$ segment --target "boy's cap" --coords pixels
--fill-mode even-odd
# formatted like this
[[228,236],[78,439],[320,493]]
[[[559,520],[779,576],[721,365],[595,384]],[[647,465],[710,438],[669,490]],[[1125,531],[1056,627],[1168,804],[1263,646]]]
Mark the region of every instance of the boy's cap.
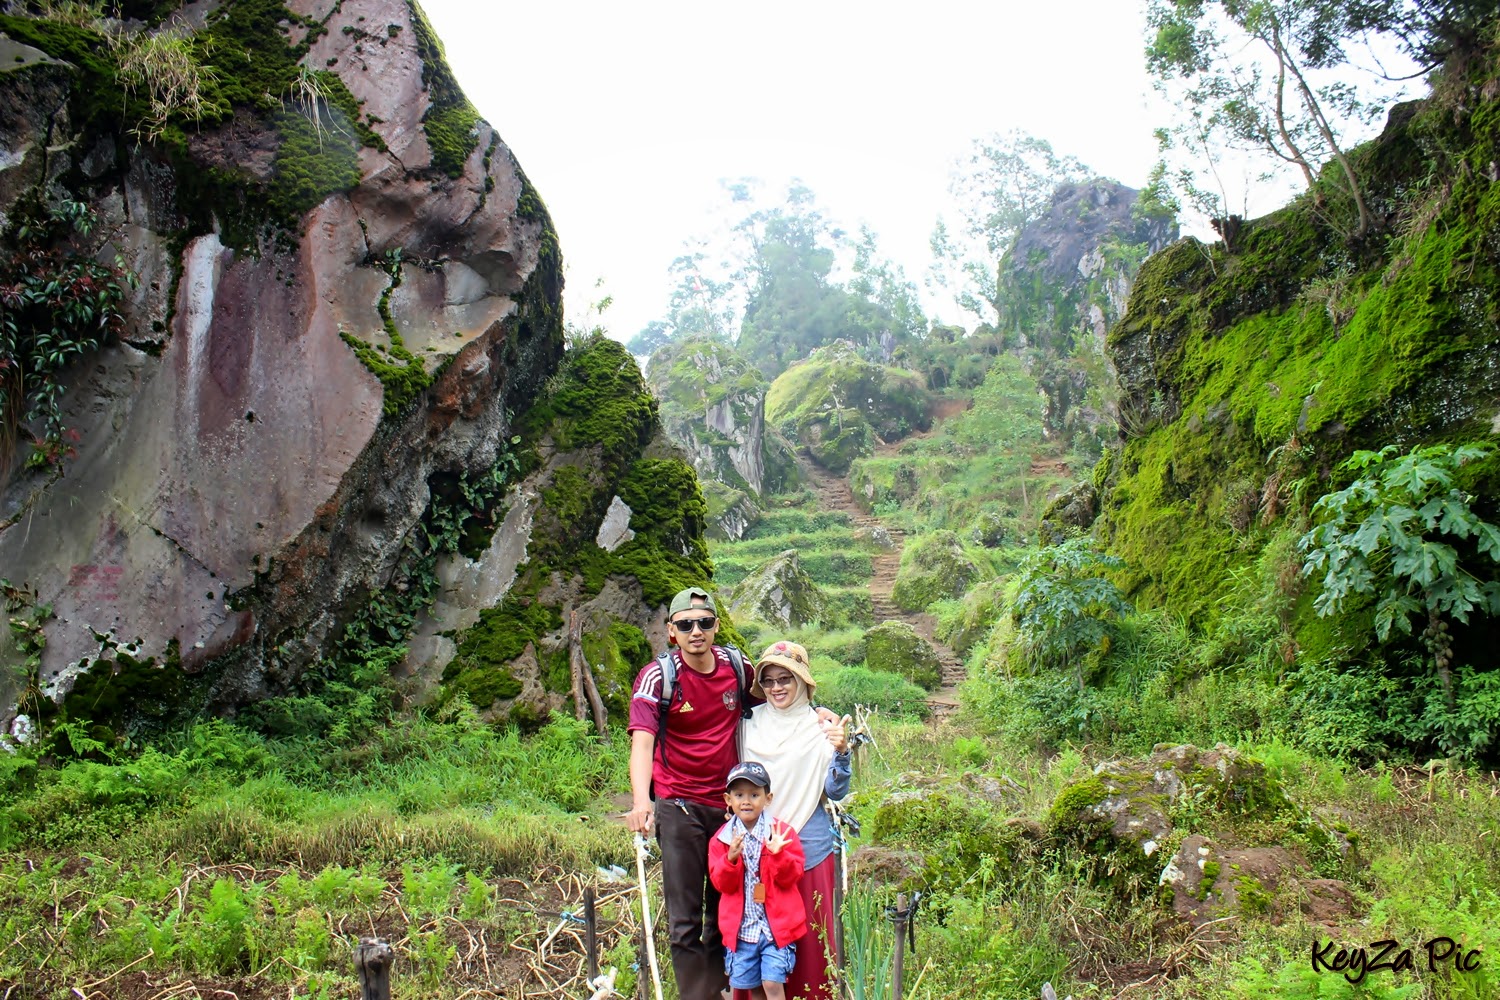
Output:
[[726,789],[730,787],[738,780],[746,780],[769,791],[771,782],[770,777],[765,767],[758,762],[750,761],[736,765],[729,773],[726,785]]
[[691,610],[696,606],[704,606],[717,616],[718,612],[713,597],[701,588],[688,588],[677,593],[673,598],[669,606],[668,619],[681,612]]

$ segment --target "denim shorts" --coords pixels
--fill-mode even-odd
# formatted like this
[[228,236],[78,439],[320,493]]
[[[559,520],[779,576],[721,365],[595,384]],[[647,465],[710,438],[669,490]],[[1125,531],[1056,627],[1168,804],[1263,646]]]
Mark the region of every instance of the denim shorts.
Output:
[[758,989],[764,982],[785,983],[795,963],[795,942],[781,948],[776,947],[774,939],[768,937],[756,942],[738,941],[734,951],[726,947],[725,969],[730,978],[730,986],[736,989]]

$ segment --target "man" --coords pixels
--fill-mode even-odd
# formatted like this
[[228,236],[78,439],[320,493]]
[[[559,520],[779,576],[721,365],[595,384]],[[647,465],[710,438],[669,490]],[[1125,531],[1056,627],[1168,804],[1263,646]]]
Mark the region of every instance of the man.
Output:
[[728,983],[723,961],[723,944],[717,922],[719,895],[708,880],[708,842],[724,821],[723,791],[727,775],[738,762],[737,732],[744,694],[728,651],[713,644],[719,623],[715,601],[703,588],[689,588],[678,593],[669,604],[667,629],[677,674],[665,716],[665,733],[661,733],[662,664],[655,660],[640,671],[633,692],[628,728],[631,734],[630,774],[633,808],[625,815],[629,830],[648,835],[654,830],[659,844],[673,968],[681,1000],[719,1000]]

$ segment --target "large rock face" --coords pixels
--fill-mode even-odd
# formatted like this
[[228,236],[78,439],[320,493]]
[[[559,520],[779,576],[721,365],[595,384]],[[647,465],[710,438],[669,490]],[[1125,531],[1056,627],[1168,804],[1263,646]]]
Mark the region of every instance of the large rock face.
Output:
[[733,588],[729,595],[729,606],[734,613],[782,629],[790,629],[817,622],[828,623],[830,610],[828,599],[801,567],[797,550],[791,549],[780,553],[752,572]]
[[[39,675],[46,692],[61,697],[100,649],[98,634],[137,644],[137,654],[198,675],[201,702],[238,702],[282,687],[323,652],[370,597],[390,584],[412,533],[444,487],[495,468],[539,386],[561,357],[560,260],[544,207],[498,136],[462,98],[418,9],[402,0],[295,0],[287,6],[238,0],[187,22],[214,35],[222,110],[211,120],[136,146],[117,114],[90,117],[91,100],[110,101],[68,40],[107,52],[86,34],[37,33],[25,18],[0,18],[0,30],[32,44],[1,69],[8,88],[0,104],[0,213],[11,213],[45,179],[65,187],[99,214],[86,248],[109,260],[117,251],[141,280],[128,299],[125,335],[71,372],[66,422],[80,434],[76,458],[52,474],[14,470],[0,500],[0,567],[54,609]],[[308,118],[287,92],[267,92],[269,73],[303,74],[312,73],[328,96]],[[468,600],[491,603],[505,588],[504,574],[468,583]],[[524,501],[511,506],[507,530],[530,509]],[[0,712],[16,693],[0,686]]]
[[1077,359],[1082,354],[1100,355],[1109,329],[1124,313],[1134,278],[1143,260],[1178,237],[1176,220],[1168,211],[1142,212],[1138,203],[1140,192],[1108,179],[1094,179],[1087,182],[1062,184],[1055,190],[1044,214],[1024,228],[998,268],[998,336],[1008,348],[1036,347],[1047,360],[1035,372],[1047,399],[1045,418],[1048,429],[1070,440],[1082,435],[1102,446],[1101,433],[1113,435],[1114,413],[1105,400],[1087,398],[1091,383],[1098,379]]

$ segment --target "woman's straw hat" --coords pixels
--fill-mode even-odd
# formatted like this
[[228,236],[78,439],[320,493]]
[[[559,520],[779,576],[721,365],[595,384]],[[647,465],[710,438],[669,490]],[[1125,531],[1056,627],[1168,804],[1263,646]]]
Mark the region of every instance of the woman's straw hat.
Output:
[[759,678],[762,668],[772,664],[779,665],[788,669],[805,684],[810,698],[816,686],[810,670],[807,653],[804,647],[796,643],[787,641],[779,641],[766,648],[756,662],[755,677],[752,682],[750,691],[753,696],[761,698],[765,697]]

